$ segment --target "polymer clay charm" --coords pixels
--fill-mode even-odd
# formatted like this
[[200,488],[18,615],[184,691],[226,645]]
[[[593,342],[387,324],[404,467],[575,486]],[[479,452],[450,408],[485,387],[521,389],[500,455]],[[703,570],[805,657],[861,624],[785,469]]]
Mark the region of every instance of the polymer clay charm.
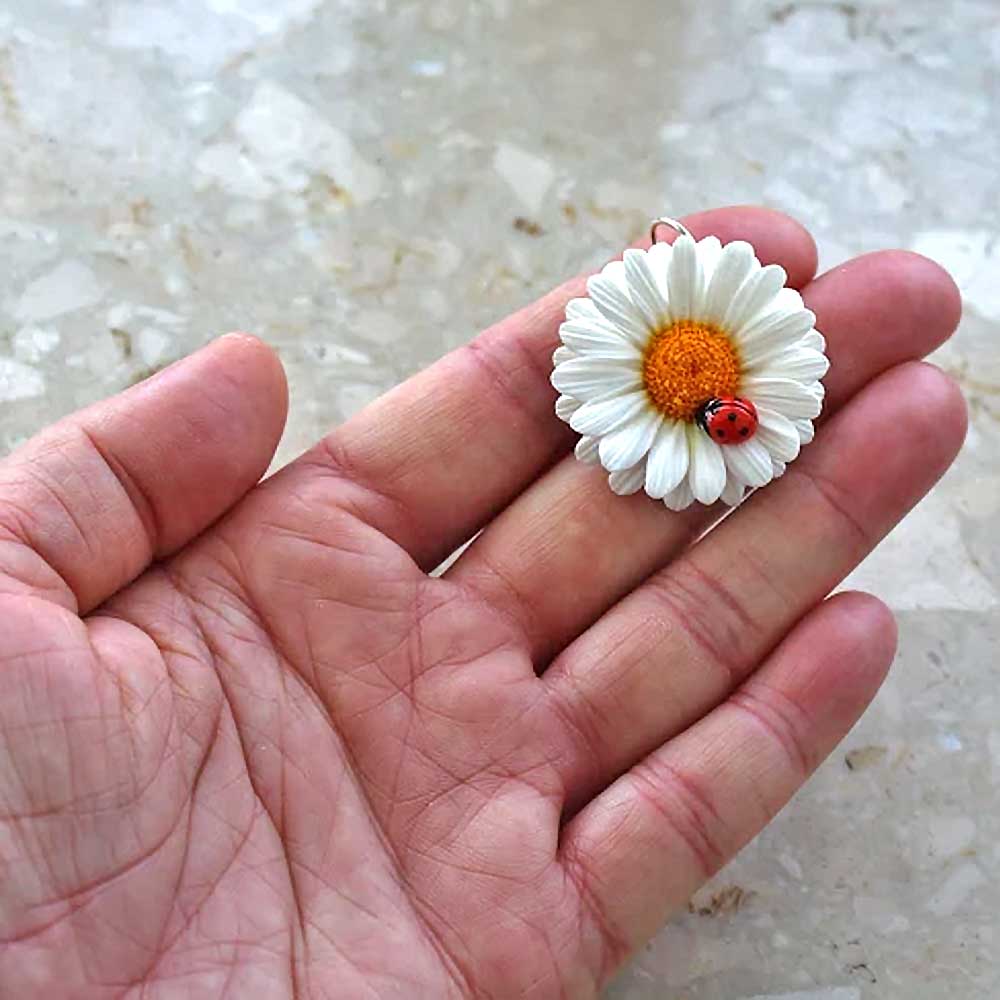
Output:
[[[621,495],[644,491],[674,511],[694,503],[738,505],[749,489],[762,487],[781,474],[813,436],[813,421],[821,412],[824,390],[820,381],[828,370],[824,338],[815,328],[815,317],[795,290],[786,287],[787,273],[778,265],[762,266],[749,242],[735,241],[724,246],[712,235],[697,242],[681,223],[666,217],[653,222],[650,250],[631,249],[587,281],[588,296],[568,302],[550,381],[561,394],[555,412],[582,435],[575,451],[581,461],[600,464],[608,471],[611,490]],[[660,224],[680,232],[673,245],[655,241]]]

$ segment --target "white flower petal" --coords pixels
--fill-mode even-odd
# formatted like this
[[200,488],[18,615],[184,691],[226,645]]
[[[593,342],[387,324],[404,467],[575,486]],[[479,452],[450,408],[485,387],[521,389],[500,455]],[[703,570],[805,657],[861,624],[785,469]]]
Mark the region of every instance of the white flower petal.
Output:
[[719,498],[726,483],[727,475],[726,466],[722,453],[722,448],[713,441],[697,425],[689,424],[686,428],[689,446],[689,457],[690,465],[688,477],[693,495],[699,502],[707,505],[715,503]]
[[575,447],[574,452],[576,458],[585,464],[599,464],[599,439],[595,437],[585,436],[580,438]]
[[651,406],[635,418],[612,432],[602,437],[600,443],[600,454],[602,465],[609,471],[620,471],[630,468],[647,454],[663,419],[662,415]]
[[565,312],[567,320],[578,321],[603,321],[603,318],[590,298],[584,297],[579,297],[570,300],[567,304]]
[[673,248],[671,244],[663,242],[658,242],[650,247],[647,253],[647,260],[650,271],[655,280],[661,296],[668,302],[668,276],[673,253]]
[[572,415],[569,422],[574,430],[582,434],[599,435],[608,433],[634,419],[650,406],[645,392],[641,390],[585,403]]
[[736,479],[730,477],[720,497],[722,502],[731,507],[736,507],[742,502],[746,494],[746,487]]
[[554,370],[550,378],[551,383],[559,392],[585,400],[595,399],[641,388],[640,374],[626,362],[607,358],[573,358],[561,364]]
[[775,460],[773,463],[774,473],[773,478],[777,479],[784,475],[788,464]]
[[814,419],[822,410],[822,398],[812,387],[792,379],[751,376],[742,379],[740,391],[757,406],[773,410],[791,419]]
[[677,512],[684,510],[694,502],[694,498],[688,478],[684,478],[678,486],[663,498],[663,502],[668,509]]
[[795,419],[793,423],[798,434],[802,445],[809,444],[814,439],[815,433],[815,429],[811,420],[805,419]]
[[772,463],[771,456],[766,446],[755,438],[739,444],[725,446],[720,449],[729,473],[746,486],[759,487],[766,485],[772,479]]
[[829,370],[829,362],[825,356],[818,351],[796,348],[792,348],[783,352],[771,355],[757,364],[748,366],[748,374],[764,377],[790,378],[802,382],[810,382],[822,378]]
[[642,315],[650,330],[656,330],[669,323],[669,314],[666,299],[662,293],[645,251],[634,249],[625,250],[623,262],[625,273],[629,283],[629,290],[633,303]]
[[731,331],[741,330],[749,324],[762,312],[770,307],[787,279],[787,274],[781,266],[772,264],[761,268],[747,277],[729,304],[722,322],[724,327]]
[[553,352],[552,361],[554,367],[573,359],[577,356],[569,347],[562,345]]
[[578,400],[572,397],[566,396],[560,396],[557,400],[555,406],[555,411],[558,418],[568,423],[572,416],[583,404]]
[[622,496],[632,495],[641,489],[646,475],[646,460],[642,460],[630,468],[613,472],[609,477],[609,484],[613,492]]
[[733,339],[738,344],[744,363],[748,365],[760,358],[793,346],[801,346],[804,338],[813,328],[816,315],[807,309],[789,310],[777,308],[765,311],[754,320],[733,333]]
[[790,312],[805,309],[805,304],[800,292],[793,288],[786,286],[779,290],[775,297],[774,302],[775,308],[781,308]]
[[610,358],[633,359],[639,364],[642,356],[638,348],[617,329],[602,321],[582,320],[565,321],[560,327],[560,337],[564,345],[581,355]]
[[799,455],[800,445],[800,437],[796,424],[780,413],[765,407],[758,407],[759,424],[756,437],[775,459],[785,462],[793,461]]
[[700,298],[698,306],[698,315],[701,316],[704,306],[704,296],[722,253],[722,243],[715,235],[706,237],[696,243],[700,267]]
[[700,281],[699,263],[693,238],[681,235],[674,243],[667,279],[668,291],[668,303],[671,317],[674,321],[692,318],[698,304]]
[[595,305],[604,318],[641,349],[648,340],[649,331],[641,313],[636,309],[628,292],[628,286],[624,274],[624,264],[620,261],[614,261],[606,265],[602,272],[589,278],[587,284],[588,292]]
[[648,454],[646,469],[646,492],[652,497],[660,499],[673,490],[684,478],[688,470],[689,452],[685,427],[683,423],[665,419]]
[[812,329],[798,342],[797,346],[804,348],[815,350],[826,353],[826,341],[822,334],[816,329]]
[[750,274],[760,266],[755,256],[754,249],[749,243],[742,241],[735,241],[728,244],[722,249],[707,287],[702,315],[705,322],[718,324],[722,322],[728,308],[742,284]]
[[779,289],[774,296],[771,304],[767,311],[769,312],[772,310],[791,313],[800,311],[805,309],[806,307],[801,295],[796,289],[786,286]]

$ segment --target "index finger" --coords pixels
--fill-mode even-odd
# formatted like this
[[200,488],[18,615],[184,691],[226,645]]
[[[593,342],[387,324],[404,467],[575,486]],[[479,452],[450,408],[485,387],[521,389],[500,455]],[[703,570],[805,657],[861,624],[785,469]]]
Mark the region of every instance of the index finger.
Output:
[[[552,356],[568,299],[585,294],[585,276],[579,276],[493,327],[370,405],[359,415],[336,430],[282,474],[292,479],[334,469],[337,497],[357,515],[404,547],[423,568],[430,570],[489,521],[570,447],[574,434],[552,413],[556,395],[549,383]],[[757,207],[732,207],[686,216],[684,223],[696,237],[714,234],[724,243],[739,239],[753,244],[762,262],[783,265],[794,288],[807,284],[816,270],[816,247],[804,227],[781,213]]]

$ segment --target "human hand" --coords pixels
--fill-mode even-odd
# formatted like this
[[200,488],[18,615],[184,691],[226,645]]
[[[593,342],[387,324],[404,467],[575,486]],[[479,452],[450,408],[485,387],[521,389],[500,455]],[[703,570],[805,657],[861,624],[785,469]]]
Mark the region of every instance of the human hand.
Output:
[[[906,253],[869,254],[816,279],[813,241],[791,220],[759,209],[724,209],[685,220],[695,234],[752,241],[764,262],[781,262],[817,316],[831,359],[824,426],[796,464],[693,546],[719,512],[692,507],[678,516],[643,496],[615,497],[600,471],[575,462],[547,380],[563,306],[583,285],[574,280],[383,397],[287,468],[257,486],[280,436],[287,406],[283,374],[272,352],[252,338],[229,336],[126,393],[57,424],[0,464],[0,987],[3,997],[590,997],[625,958],[776,813],[861,714],[889,667],[896,639],[890,613],[872,597],[829,593],[945,471],[964,438],[964,403],[947,377],[915,361],[948,337],[960,313],[955,285],[935,264]],[[482,527],[485,531],[441,579],[426,574]]]

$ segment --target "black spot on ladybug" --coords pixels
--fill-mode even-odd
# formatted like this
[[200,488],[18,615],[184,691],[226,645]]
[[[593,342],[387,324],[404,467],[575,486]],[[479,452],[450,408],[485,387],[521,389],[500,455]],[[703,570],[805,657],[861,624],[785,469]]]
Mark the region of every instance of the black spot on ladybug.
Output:
[[728,420],[731,422],[735,422],[738,416],[734,413],[730,413],[728,416]]
[[745,427],[742,427],[739,432],[741,437],[746,437],[749,433],[749,428]]
[[725,431],[721,429],[719,429],[716,433],[719,438],[724,438],[725,436]]

